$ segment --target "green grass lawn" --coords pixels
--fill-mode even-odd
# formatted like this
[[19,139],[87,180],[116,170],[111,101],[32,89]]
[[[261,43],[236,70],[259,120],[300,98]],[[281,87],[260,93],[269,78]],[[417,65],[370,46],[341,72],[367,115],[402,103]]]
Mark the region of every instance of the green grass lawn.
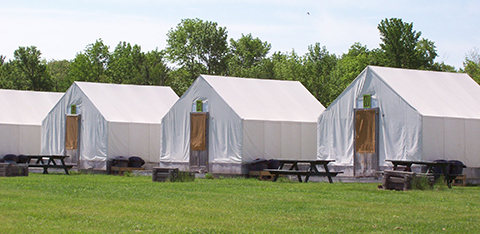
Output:
[[376,184],[344,183],[296,183],[259,181],[254,179],[197,179],[193,182],[171,183],[152,182],[151,177],[126,177],[102,175],[80,174],[67,175],[61,174],[51,174],[47,175],[31,173],[28,177],[0,177],[0,233],[351,233],[355,232],[376,233],[480,233],[480,187],[455,187],[451,189],[401,192],[378,190]]

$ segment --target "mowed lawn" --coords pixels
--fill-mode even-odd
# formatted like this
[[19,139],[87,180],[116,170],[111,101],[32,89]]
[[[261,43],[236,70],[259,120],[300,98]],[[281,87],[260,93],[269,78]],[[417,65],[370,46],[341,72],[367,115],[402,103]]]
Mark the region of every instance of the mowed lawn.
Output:
[[355,233],[359,232],[372,233],[480,233],[480,187],[455,187],[451,189],[400,192],[379,190],[376,184],[346,183],[320,183],[272,182],[241,178],[217,179],[197,179],[193,182],[152,182],[151,177],[141,176],[131,177],[85,174],[51,174],[47,175],[31,173],[28,177],[0,177],[0,233]]

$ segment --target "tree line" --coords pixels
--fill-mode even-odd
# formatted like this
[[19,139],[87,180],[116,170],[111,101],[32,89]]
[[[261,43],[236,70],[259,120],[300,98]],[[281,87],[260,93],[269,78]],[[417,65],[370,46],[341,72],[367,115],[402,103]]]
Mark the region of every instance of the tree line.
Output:
[[397,18],[384,19],[378,25],[381,42],[378,48],[370,49],[358,42],[354,43],[347,52],[338,56],[329,52],[325,46],[318,43],[308,46],[308,52],[301,56],[293,50],[289,52],[273,52],[270,56],[271,44],[254,37],[250,34],[242,35],[238,40],[228,39],[226,27],[219,26],[216,22],[206,21],[198,19],[183,19],[176,27],[169,30],[167,34],[167,45],[165,49],[142,52],[139,45],[132,45],[127,42],[121,42],[111,51],[101,38],[89,45],[72,60],[42,60],[40,50],[34,46],[20,47],[15,51],[13,60],[5,61],[5,56],[0,55],[0,88],[7,89],[65,92],[74,81],[80,81],[127,84],[170,86],[177,94],[182,95],[200,74],[299,81],[326,107],[340,94],[367,65],[372,65],[403,68],[455,72],[467,72],[475,81],[480,82],[480,56],[477,50],[473,50],[466,56],[463,69],[457,70],[452,66],[434,61],[437,56],[435,43],[421,36],[421,32],[413,29],[413,23],[407,23]]

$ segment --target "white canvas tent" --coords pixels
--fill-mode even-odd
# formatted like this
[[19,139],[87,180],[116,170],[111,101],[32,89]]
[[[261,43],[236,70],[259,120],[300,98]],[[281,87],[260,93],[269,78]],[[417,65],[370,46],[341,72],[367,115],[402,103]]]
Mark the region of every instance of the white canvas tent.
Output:
[[[237,174],[247,173],[246,164],[257,158],[270,159],[290,158],[295,159],[316,159],[316,120],[324,108],[316,99],[300,82],[201,75],[175,104],[162,120],[162,129],[161,166],[170,167],[179,167],[185,169],[198,169],[214,173]],[[204,136],[203,149],[191,150],[193,143],[191,132],[195,132],[196,127],[191,116],[198,112],[203,113],[207,120],[200,135]]]
[[0,90],[0,108],[2,111],[0,115],[0,157],[9,154],[41,154],[41,123],[43,119],[55,104],[61,97],[64,94],[62,93],[27,91],[9,90]]
[[178,98],[170,87],[110,84],[82,82],[74,82],[64,95],[43,121],[42,154],[66,154],[71,156],[71,161],[78,164],[80,169],[105,169],[107,159],[119,156],[138,156],[145,160],[147,165],[158,164],[159,159],[161,128],[160,123],[161,119]]
[[[432,161],[437,160],[459,160],[471,168],[480,167],[480,145],[478,141],[480,137],[480,86],[466,74],[389,68],[368,66],[350,85],[321,115],[318,120],[318,144],[317,153],[319,159],[336,159],[335,165],[342,166],[354,170],[348,172],[357,176],[361,176],[370,174],[379,167],[388,167],[392,165],[385,159],[396,160]],[[368,112],[373,113],[373,127],[369,130],[365,127],[367,123],[362,115]],[[365,143],[369,137],[372,145]]]

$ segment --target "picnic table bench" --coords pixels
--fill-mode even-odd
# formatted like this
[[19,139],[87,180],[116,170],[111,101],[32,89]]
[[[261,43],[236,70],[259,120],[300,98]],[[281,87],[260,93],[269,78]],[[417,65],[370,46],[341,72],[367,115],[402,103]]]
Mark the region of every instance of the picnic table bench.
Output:
[[[68,175],[69,174],[68,169],[70,169],[74,166],[71,164],[66,164],[64,159],[70,156],[62,155],[27,155],[26,154],[28,167],[38,167],[43,168],[43,174],[48,174],[48,170],[49,168],[53,168],[64,169],[66,174]],[[31,160],[33,159],[37,160],[33,163]],[[58,165],[56,161],[57,160],[59,161]]]
[[[274,182],[278,179],[279,175],[296,175],[299,182],[302,182],[302,176],[305,176],[305,182],[307,182],[311,176],[326,176],[331,184],[333,182],[332,178],[338,174],[344,172],[330,172],[328,168],[329,163],[336,160],[304,160],[282,159],[278,160],[279,164],[278,169],[263,169],[275,175],[272,181]],[[298,164],[307,164],[308,166],[306,170],[302,170],[299,168]],[[325,171],[319,171],[317,166],[322,165]],[[289,169],[284,169],[284,165],[290,165]]]
[[[461,176],[457,174],[451,174],[448,169],[449,165],[452,165],[448,162],[442,162],[422,161],[418,161],[398,160],[385,160],[391,162],[393,165],[393,170],[402,170],[403,168],[403,171],[412,172],[411,166],[415,164],[425,166],[427,167],[424,174],[427,175],[432,175],[434,176],[434,180],[436,180],[442,175],[445,177],[444,180],[447,184],[448,187],[451,188],[452,181],[458,176]],[[434,170],[435,167],[440,168],[441,172],[439,173]],[[399,167],[399,166],[403,166],[404,167]]]

